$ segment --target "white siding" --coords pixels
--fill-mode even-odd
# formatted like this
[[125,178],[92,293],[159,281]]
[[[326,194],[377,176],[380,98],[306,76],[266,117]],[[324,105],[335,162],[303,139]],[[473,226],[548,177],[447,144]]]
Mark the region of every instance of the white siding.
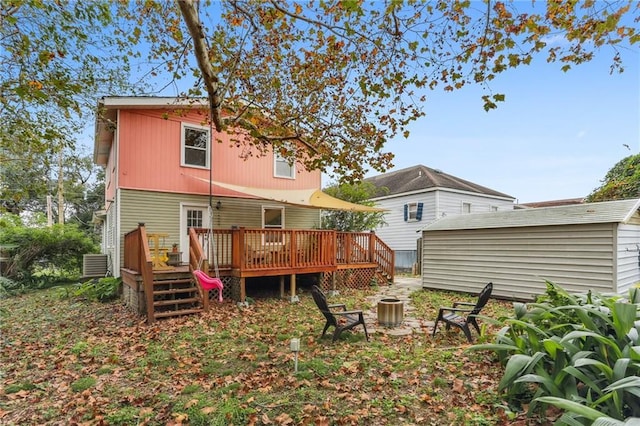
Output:
[[[399,251],[407,250],[416,251],[416,242],[420,235],[419,231],[431,222],[444,216],[452,216],[462,214],[462,203],[471,203],[471,213],[491,212],[491,207],[496,206],[500,210],[513,210],[513,201],[506,200],[460,192],[438,190],[405,195],[376,200],[376,206],[389,210],[385,215],[386,224],[375,230],[377,235],[394,250]],[[404,205],[410,203],[418,203],[423,202],[423,213],[421,221],[404,221]]]
[[615,223],[533,227],[436,231],[423,231],[423,269],[422,273],[423,287],[477,293],[489,281],[494,282],[494,295],[501,297],[528,300],[545,291],[545,279],[555,282],[570,291],[583,291],[592,290],[605,293],[615,291],[613,280],[615,267],[614,251]]
[[475,195],[464,193],[448,191],[439,191],[439,200],[438,210],[440,213],[439,217],[446,216],[451,216],[463,214],[463,203],[469,203],[471,206],[471,213],[488,213],[492,211],[490,207],[495,206],[501,211],[506,210],[513,210],[514,205],[513,201],[493,198],[487,196]]
[[618,228],[617,263],[617,293],[624,294],[633,286],[640,282],[640,226],[636,224],[620,224]]
[[[415,194],[392,198],[376,201],[376,206],[387,210],[384,216],[386,224],[380,227],[375,230],[376,234],[388,245],[394,250],[416,250],[416,242],[420,235],[418,232],[425,224],[435,219],[435,192],[429,192],[427,193]],[[418,203],[423,202],[423,212],[421,221],[404,221],[404,205],[410,203]]]

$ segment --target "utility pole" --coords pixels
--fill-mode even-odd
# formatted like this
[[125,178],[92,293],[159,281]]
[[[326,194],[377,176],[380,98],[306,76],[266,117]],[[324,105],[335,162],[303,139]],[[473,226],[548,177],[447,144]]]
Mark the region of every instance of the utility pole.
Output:
[[59,154],[59,159],[58,163],[59,167],[58,178],[58,224],[64,224],[64,196],[63,192],[64,188],[63,179],[63,151],[61,150]]

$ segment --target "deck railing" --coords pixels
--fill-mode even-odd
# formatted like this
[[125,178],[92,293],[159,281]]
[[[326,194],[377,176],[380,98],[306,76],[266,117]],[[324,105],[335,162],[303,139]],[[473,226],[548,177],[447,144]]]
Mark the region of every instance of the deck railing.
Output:
[[[317,272],[335,270],[341,266],[360,265],[367,267],[374,264],[389,279],[393,282],[394,266],[394,252],[372,232],[368,233],[354,233],[325,230],[291,230],[247,229],[243,228],[222,230],[190,228],[189,233],[189,265],[191,270],[199,269],[209,271],[216,268],[242,276],[277,275]],[[147,234],[143,223],[124,236],[124,268],[139,273],[142,278],[146,305],[147,323],[153,323],[155,319],[153,290],[154,282],[153,264]],[[204,310],[208,310],[208,299],[196,279],[202,301]]]
[[393,279],[394,252],[372,232],[355,233],[326,230],[310,230],[250,229],[244,228],[220,230],[212,230],[201,228],[193,228],[196,238],[202,248],[202,256],[198,261],[207,260],[212,269],[216,260],[220,269],[236,269],[242,271],[257,271],[269,269],[318,269],[340,265],[369,264],[376,263],[385,275]]

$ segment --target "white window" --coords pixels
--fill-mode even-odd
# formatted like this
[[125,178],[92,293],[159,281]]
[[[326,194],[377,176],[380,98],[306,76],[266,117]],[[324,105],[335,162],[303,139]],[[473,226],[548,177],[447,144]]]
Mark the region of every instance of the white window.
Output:
[[471,203],[462,202],[462,213],[465,214],[471,213]]
[[[276,230],[284,229],[284,207],[263,207],[262,214],[263,228],[268,230],[271,229]],[[279,232],[270,233],[266,232],[265,235],[265,243],[282,243],[283,234]]]
[[404,221],[421,221],[422,217],[423,207],[423,203],[419,202],[412,203],[408,203],[404,205]]
[[186,209],[186,231],[188,235],[189,228],[203,228],[203,218],[205,213],[203,209]]
[[209,129],[205,127],[182,123],[181,158],[181,165],[185,166],[205,168],[209,168],[209,160],[210,140]]
[[408,206],[408,219],[411,220],[416,220],[417,210],[417,203],[409,203]]
[[499,210],[498,206],[490,206],[490,211],[493,212],[497,212]]
[[286,178],[295,179],[295,164],[290,164],[288,160],[281,156],[278,152],[274,151],[274,177]]

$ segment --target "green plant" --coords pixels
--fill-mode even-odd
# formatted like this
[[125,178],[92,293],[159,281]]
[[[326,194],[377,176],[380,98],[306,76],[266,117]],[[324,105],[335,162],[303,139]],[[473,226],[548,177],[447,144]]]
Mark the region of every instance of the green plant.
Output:
[[43,287],[69,278],[78,276],[83,254],[96,252],[97,248],[91,238],[85,234],[75,224],[57,224],[50,227],[44,225],[34,226],[25,226],[20,219],[11,220],[5,218],[0,224],[1,230],[0,234],[0,245],[5,246],[6,255],[10,260],[4,272],[5,277],[21,283],[31,288]]
[[17,384],[13,384],[6,386],[5,391],[6,394],[9,394],[16,393],[23,390],[32,390],[36,388],[35,384],[29,383],[21,383]]
[[119,296],[120,292],[121,279],[113,277],[104,277],[106,278],[94,279],[78,284],[72,294],[76,297],[85,297],[93,301],[107,302],[115,299]]
[[22,292],[25,290],[25,286],[22,284],[8,278],[0,276],[0,298],[10,296],[14,294]]
[[81,392],[92,387],[96,384],[96,379],[92,377],[83,377],[71,383],[71,390],[75,392]]
[[515,317],[503,318],[504,328],[499,332],[495,343],[473,346],[472,350],[493,350],[505,366],[504,374],[499,384],[499,390],[504,391],[509,402],[514,405],[531,401],[530,411],[543,408],[539,404],[553,404],[565,410],[577,404],[584,407],[584,412],[569,411],[563,415],[563,420],[573,424],[589,421],[595,412],[618,420],[640,416],[640,339],[640,312],[638,304],[629,301],[617,296],[605,296],[597,294],[572,295],[553,283],[547,283],[547,293],[531,305],[515,304]]

